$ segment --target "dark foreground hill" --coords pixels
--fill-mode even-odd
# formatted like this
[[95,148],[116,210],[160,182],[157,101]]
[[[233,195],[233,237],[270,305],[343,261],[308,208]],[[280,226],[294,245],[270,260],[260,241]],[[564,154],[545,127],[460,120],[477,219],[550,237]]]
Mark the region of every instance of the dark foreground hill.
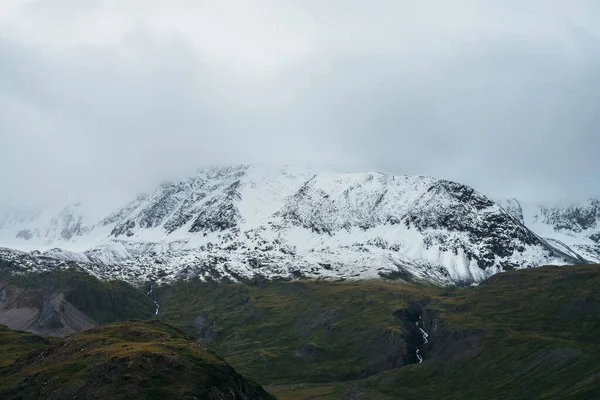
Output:
[[95,328],[52,343],[41,337],[0,327],[0,351],[2,355],[0,366],[0,398],[4,400],[17,399],[214,399],[224,400],[233,399],[273,399],[260,386],[242,377],[219,356],[202,348],[181,331],[157,321],[149,322],[123,322]]

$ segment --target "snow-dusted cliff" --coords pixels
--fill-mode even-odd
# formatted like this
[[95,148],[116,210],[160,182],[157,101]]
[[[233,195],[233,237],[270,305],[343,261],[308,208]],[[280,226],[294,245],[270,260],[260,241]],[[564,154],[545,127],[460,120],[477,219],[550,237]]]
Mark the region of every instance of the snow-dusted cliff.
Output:
[[[393,176],[376,173],[315,172],[309,169],[240,166],[204,170],[188,180],[161,186],[148,196],[141,196],[122,208],[104,217],[93,216],[79,203],[54,214],[50,212],[0,217],[0,245],[26,250],[41,249],[43,256],[58,260],[74,260],[100,276],[119,278],[134,282],[182,279],[194,277],[237,280],[259,275],[269,278],[344,278],[348,279],[410,276],[439,283],[466,283],[477,282],[505,269],[533,267],[549,263],[564,264],[580,262],[574,252],[552,245],[526,228],[514,210],[506,211],[497,204],[468,187],[452,182],[417,176]],[[13,258],[24,260],[33,268],[44,268],[38,254],[13,253]]]
[[527,227],[556,247],[566,252],[578,254],[590,261],[600,263],[600,199],[593,198],[582,202],[576,203],[550,206],[524,203],[514,199],[504,200],[499,202],[505,210],[521,220]]

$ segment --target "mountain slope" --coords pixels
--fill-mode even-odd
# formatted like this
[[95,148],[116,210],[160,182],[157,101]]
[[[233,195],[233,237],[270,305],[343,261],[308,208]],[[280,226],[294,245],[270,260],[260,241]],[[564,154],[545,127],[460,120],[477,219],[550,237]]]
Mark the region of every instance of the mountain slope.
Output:
[[523,203],[516,199],[503,200],[499,202],[504,209],[512,215],[520,219],[523,224],[557,248],[571,254],[578,254],[585,258],[594,262],[600,262],[600,199],[592,198],[582,202],[553,206]]
[[24,249],[39,247],[45,250],[42,256],[60,260],[76,261],[100,277],[114,277],[135,283],[151,281],[162,282],[195,277],[236,281],[261,276],[269,278],[293,278],[360,279],[399,276],[421,279],[443,284],[467,284],[481,281],[497,272],[515,268],[528,268],[550,263],[563,264],[582,262],[577,253],[564,251],[533,234],[502,208],[481,194],[461,184],[426,177],[394,176],[377,173],[316,172],[308,169],[240,167],[204,169],[190,179],[177,183],[163,185],[148,196],[142,196],[104,218],[86,216],[82,204],[62,210],[45,229],[40,219],[6,218],[1,237],[12,237]]
[[51,268],[52,264],[42,262],[47,270],[36,272],[30,266],[22,269],[21,264],[0,259],[0,323],[14,329],[24,330],[45,335],[63,337],[105,323],[140,318],[151,318],[155,313],[155,306],[152,300],[141,290],[123,281],[108,280],[104,281],[90,275],[72,263],[66,263],[60,268]]

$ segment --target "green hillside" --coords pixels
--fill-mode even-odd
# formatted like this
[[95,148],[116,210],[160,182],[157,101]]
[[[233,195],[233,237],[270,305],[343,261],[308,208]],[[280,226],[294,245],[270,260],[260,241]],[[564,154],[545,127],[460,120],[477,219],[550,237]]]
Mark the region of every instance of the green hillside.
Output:
[[[125,322],[99,327],[59,340],[0,328],[0,398],[35,398],[51,387],[53,396],[88,395],[82,388],[97,385],[102,399],[134,393],[149,399],[155,392],[166,398],[185,398],[186,394],[230,384],[261,396],[266,396],[256,384],[243,384],[214,352],[220,354],[241,374],[261,384],[282,400],[315,399],[583,399],[600,398],[600,266],[546,267],[502,273],[476,287],[444,288],[425,284],[385,281],[255,281],[236,284],[190,281],[158,286],[154,292],[162,310],[152,322]],[[72,305],[99,321],[152,316],[153,303],[142,290],[120,282],[102,282],[79,271],[64,271],[60,273],[14,276],[2,281],[21,295],[60,293]],[[220,367],[208,373],[195,357],[216,362]],[[200,379],[214,373],[223,378]],[[176,376],[188,384],[176,384]],[[95,376],[104,376],[97,384]]]
[[443,292],[435,287],[374,281],[346,282],[303,281],[299,282],[263,282],[254,285],[183,282],[159,289],[158,300],[161,305],[160,320],[180,326],[207,346],[225,356],[237,369],[264,384],[337,381],[361,378],[392,368],[408,364],[413,356],[405,340],[403,326],[393,312],[415,302],[424,301]]
[[[164,320],[181,326],[206,345],[221,353],[239,370],[283,396],[305,391],[309,397],[322,392],[326,397],[345,398],[352,396],[417,399],[446,397],[451,399],[500,398],[546,399],[555,398],[585,398],[600,392],[600,270],[597,265],[576,267],[547,267],[498,274],[478,287],[446,289],[414,284],[381,282],[257,282],[253,285],[188,282],[162,287],[159,294]],[[430,335],[427,345],[415,332],[413,318],[421,317]],[[414,351],[419,349],[426,362],[417,366]],[[302,383],[310,386],[287,386]]]
[[479,287],[453,291],[447,296],[431,303],[428,308],[439,315],[448,328],[454,331],[452,341],[438,349],[433,338],[431,358],[422,364],[392,370],[358,381],[309,387],[278,387],[273,390],[282,399],[295,399],[306,398],[316,393],[315,399],[488,399],[589,399],[600,398],[600,268],[596,266],[578,267],[547,267],[497,275]]
[[[29,341],[31,352],[12,363],[5,363],[0,369],[0,396],[3,400],[20,399],[184,399],[249,399],[269,399],[273,398],[258,385],[243,378],[220,357],[202,348],[181,331],[159,322],[133,322],[129,321],[98,327],[49,344],[42,339],[25,333],[0,329],[0,350],[4,355],[7,348],[14,347],[13,341]],[[13,349],[11,358],[23,352]],[[5,335],[11,335],[13,340],[6,342]]]

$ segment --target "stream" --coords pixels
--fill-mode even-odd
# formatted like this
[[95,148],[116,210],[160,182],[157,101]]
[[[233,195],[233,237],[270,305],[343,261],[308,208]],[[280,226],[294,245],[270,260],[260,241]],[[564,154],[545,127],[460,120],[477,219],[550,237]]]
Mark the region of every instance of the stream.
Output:
[[[429,335],[420,325],[419,327],[419,322],[422,322],[422,318],[420,315],[419,320],[420,321],[415,322],[415,323],[417,327],[420,331],[422,335],[423,340],[423,344],[427,344],[429,342],[428,339]],[[421,350],[418,347],[416,350],[416,356],[418,360],[419,363],[422,363],[424,360],[420,353]]]
[[154,287],[152,283],[151,282],[149,291],[147,292],[147,296],[151,298],[153,301],[155,305],[155,314],[153,315],[157,316],[159,314],[160,306],[156,300],[151,297],[151,295],[154,291]]

